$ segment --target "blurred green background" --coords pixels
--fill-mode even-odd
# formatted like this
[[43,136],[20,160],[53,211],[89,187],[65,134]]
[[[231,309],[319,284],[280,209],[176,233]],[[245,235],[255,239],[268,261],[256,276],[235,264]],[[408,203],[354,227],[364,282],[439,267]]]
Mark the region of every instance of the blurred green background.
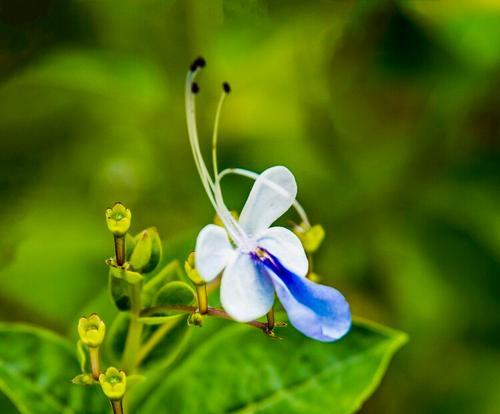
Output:
[[[104,222],[104,209],[119,199],[132,208],[134,230],[156,224],[164,240],[168,257],[184,258],[192,247],[198,230],[214,217],[195,170],[186,135],[183,88],[186,69],[193,58],[202,53],[209,63],[200,78],[199,124],[207,151],[221,81],[228,80],[234,89],[222,113],[219,154],[220,168],[236,166],[259,171],[280,163],[290,168],[298,180],[299,196],[313,223],[323,223],[328,236],[318,255],[316,271],[348,296],[354,313],[407,331],[412,339],[394,361],[377,394],[364,406],[363,413],[497,413],[500,405],[500,194],[499,190],[500,80],[500,3],[495,0],[403,1],[165,0],[123,1],[3,0],[0,5],[0,319],[40,324],[66,334],[75,329],[71,324],[88,302],[105,291],[107,280],[104,259],[112,255],[112,241]],[[239,210],[251,185],[245,178],[228,178],[224,188],[231,207]]]

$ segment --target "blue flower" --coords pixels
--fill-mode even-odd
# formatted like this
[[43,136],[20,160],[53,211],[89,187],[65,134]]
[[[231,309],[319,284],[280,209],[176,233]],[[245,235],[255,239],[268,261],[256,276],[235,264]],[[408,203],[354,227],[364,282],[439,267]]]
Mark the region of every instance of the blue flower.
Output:
[[[335,341],[347,333],[351,325],[351,316],[349,306],[342,294],[334,288],[314,283],[306,278],[308,271],[308,260],[301,242],[293,232],[283,227],[270,226],[291,207],[296,205],[297,185],[294,176],[286,167],[280,166],[271,167],[259,175],[249,172],[241,174],[257,178],[238,220],[231,215],[223,200],[220,181],[225,172],[218,174],[215,149],[217,140],[216,130],[213,137],[214,179],[209,173],[200,151],[195,119],[195,106],[194,95],[199,89],[194,83],[194,79],[201,66],[197,59],[198,64],[192,66],[186,81],[186,107],[189,136],[195,160],[205,191],[225,227],[209,224],[202,229],[197,238],[195,252],[196,267],[204,281],[209,282],[222,274],[220,294],[222,306],[234,320],[245,322],[262,317],[272,309],[276,294],[282,304],[292,325],[307,336],[320,341]],[[222,102],[228,91],[225,87],[215,120],[217,126]]]

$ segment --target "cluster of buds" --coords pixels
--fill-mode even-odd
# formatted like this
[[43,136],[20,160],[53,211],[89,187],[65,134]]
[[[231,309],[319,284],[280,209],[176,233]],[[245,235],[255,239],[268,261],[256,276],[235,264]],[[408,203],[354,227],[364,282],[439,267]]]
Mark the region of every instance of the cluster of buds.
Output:
[[125,394],[126,388],[126,374],[111,366],[103,373],[100,368],[100,358],[99,351],[104,341],[106,331],[105,322],[95,313],[87,317],[80,318],[78,325],[78,332],[80,340],[80,344],[86,347],[90,358],[91,374],[85,372],[85,361],[86,355],[85,350],[81,350],[80,356],[82,360],[82,371],[84,372],[73,379],[73,383],[84,385],[93,385],[99,383],[103,392],[110,402],[115,414],[123,414],[122,400]]

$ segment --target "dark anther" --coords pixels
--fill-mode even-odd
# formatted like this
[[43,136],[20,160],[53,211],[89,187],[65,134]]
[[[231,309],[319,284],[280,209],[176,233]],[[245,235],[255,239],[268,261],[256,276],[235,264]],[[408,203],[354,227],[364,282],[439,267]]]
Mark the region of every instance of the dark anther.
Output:
[[224,92],[228,94],[231,92],[231,88],[228,82],[223,82],[223,84],[222,84]]
[[201,68],[205,67],[206,63],[205,59],[202,57],[197,57],[193,62],[190,67],[190,70],[193,71],[198,70],[196,69]]
[[192,93],[196,94],[198,93],[200,89],[198,84],[195,82],[193,82],[192,86],[191,84],[191,89]]

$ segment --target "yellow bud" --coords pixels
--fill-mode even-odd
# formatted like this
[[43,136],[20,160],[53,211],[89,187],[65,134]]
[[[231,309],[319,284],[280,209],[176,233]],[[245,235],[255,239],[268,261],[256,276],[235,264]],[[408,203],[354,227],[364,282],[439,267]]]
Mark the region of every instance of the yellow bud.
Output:
[[203,315],[197,312],[192,314],[191,314],[188,319],[188,325],[192,326],[196,326],[201,327],[203,323]]
[[124,396],[126,391],[126,387],[127,381],[125,372],[120,371],[113,367],[109,367],[105,373],[100,374],[99,378],[99,382],[103,391],[107,398],[113,401],[121,400]]
[[98,315],[94,313],[88,317],[84,317],[80,318],[78,325],[78,332],[82,343],[92,348],[99,347],[102,343],[104,339],[105,333],[105,324]]
[[321,281],[321,277],[316,273],[312,272],[306,275],[307,279],[308,279],[314,282],[319,283]]
[[80,374],[73,378],[72,381],[73,384],[84,385],[93,385],[95,382],[92,376],[92,374]]
[[130,258],[130,264],[136,271],[140,271],[144,273],[148,273],[155,269],[161,259],[162,253],[162,247],[160,238],[157,229],[152,227],[143,231],[134,238],[135,245]]
[[305,230],[302,223],[302,225],[294,229],[294,233],[298,236],[302,243],[306,252],[309,253],[314,253],[320,246],[325,236],[325,232],[323,227],[321,225],[317,224]]
[[195,254],[193,251],[188,257],[188,258],[185,262],[185,270],[187,275],[192,282],[196,285],[201,285],[205,284],[205,282],[201,277],[198,271],[196,270],[195,265]]
[[[222,221],[218,215],[215,215],[213,222],[215,224],[219,226],[224,227],[224,225]],[[239,214],[235,211],[230,211],[231,216],[237,220],[238,222],[239,218]]]
[[118,202],[113,205],[113,207],[106,210],[106,220],[108,228],[113,235],[118,236],[124,236],[128,231],[130,227],[131,219],[131,211],[127,208],[122,204],[122,203]]

